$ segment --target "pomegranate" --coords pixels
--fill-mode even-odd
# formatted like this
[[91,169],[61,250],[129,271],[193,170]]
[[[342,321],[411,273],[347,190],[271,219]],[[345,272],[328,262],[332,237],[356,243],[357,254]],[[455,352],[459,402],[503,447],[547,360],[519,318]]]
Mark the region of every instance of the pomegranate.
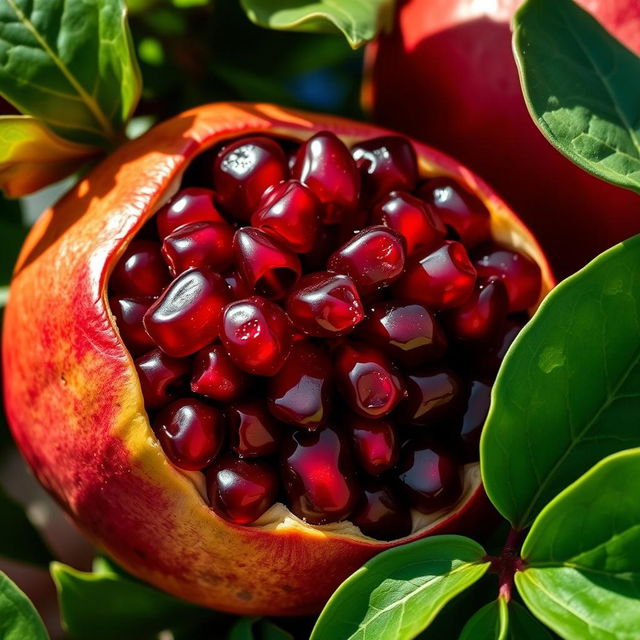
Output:
[[[488,504],[480,483],[477,448],[495,372],[508,344],[554,282],[537,243],[510,210],[481,180],[440,152],[373,126],[265,105],[220,104],[201,107],[169,121],[113,153],[38,222],[22,251],[6,309],[4,351],[6,408],[17,443],[40,480],[81,528],[131,573],[167,591],[200,604],[238,613],[284,615],[316,612],[343,579],[380,550],[435,533],[471,531],[486,521]],[[444,180],[461,195],[470,210],[445,211],[419,194]]]
[[[564,278],[610,246],[640,232],[637,213],[640,206],[638,195],[590,176],[554,149],[535,125],[525,106],[512,50],[510,21],[523,0],[400,0],[394,29],[368,48],[363,100],[377,121],[451,153],[491,183],[534,231],[558,275]],[[629,48],[640,55],[640,3],[636,0],[576,0]],[[441,189],[438,207],[446,224],[460,215],[461,209],[474,205],[464,196],[449,195]],[[471,223],[457,233],[468,247],[477,232]],[[439,187],[449,184],[446,177]],[[419,193],[427,201],[426,192]]]

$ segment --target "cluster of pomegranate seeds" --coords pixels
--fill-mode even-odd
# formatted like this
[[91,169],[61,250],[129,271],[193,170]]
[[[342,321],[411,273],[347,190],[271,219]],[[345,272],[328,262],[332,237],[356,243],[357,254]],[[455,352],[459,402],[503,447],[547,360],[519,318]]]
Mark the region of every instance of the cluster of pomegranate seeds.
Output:
[[349,149],[332,133],[320,132],[299,146],[258,135],[241,138],[198,158],[200,181],[191,180],[155,215],[155,230],[148,226],[125,250],[110,278],[110,304],[121,336],[135,360],[145,404],[158,439],[170,460],[180,469],[204,471],[211,509],[235,524],[251,524],[280,500],[297,516],[315,525],[350,519],[368,536],[389,540],[410,534],[413,510],[427,515],[449,507],[462,496],[464,464],[478,460],[478,441],[488,411],[492,381],[506,351],[540,295],[541,273],[531,258],[494,243],[488,211],[476,196],[448,177],[420,178],[413,146],[403,137],[390,136],[364,141]]

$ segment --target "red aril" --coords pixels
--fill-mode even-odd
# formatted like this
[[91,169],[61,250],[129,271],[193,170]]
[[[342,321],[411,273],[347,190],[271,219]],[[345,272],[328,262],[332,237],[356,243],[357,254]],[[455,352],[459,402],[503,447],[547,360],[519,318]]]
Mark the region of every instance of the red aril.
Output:
[[394,423],[383,419],[373,420],[350,414],[345,421],[345,427],[351,433],[356,460],[361,468],[369,475],[376,476],[390,469],[397,463],[399,448]]
[[200,350],[194,357],[193,372],[190,385],[193,392],[207,397],[217,402],[228,403],[238,400],[246,391],[249,385],[248,376],[234,365],[222,344],[215,343]]
[[177,229],[185,225],[200,222],[219,223],[226,222],[214,204],[214,192],[209,189],[193,187],[180,190],[174,198],[157,213],[156,221],[159,237],[163,239]]
[[156,344],[168,355],[176,357],[183,357],[194,353],[218,337],[221,312],[229,297],[227,286],[221,276],[205,269],[191,269],[178,276],[166,289],[159,298],[149,309],[144,317],[144,327]]
[[253,400],[234,404],[229,406],[226,411],[230,433],[231,447],[242,458],[266,457],[277,453],[282,435],[282,426],[269,414],[263,402]]
[[244,525],[249,524],[257,519],[262,515],[272,506],[276,499],[278,483],[276,474],[271,467],[263,462],[245,460],[228,454],[219,459],[206,473],[207,483],[207,493],[213,510],[224,519],[237,524]]
[[406,138],[399,136],[386,136],[361,142],[352,147],[352,154],[361,173],[363,196],[368,203],[373,203],[393,190],[399,190],[412,191],[416,186],[418,178],[418,171],[416,155],[412,145]]
[[266,394],[269,411],[277,419],[288,424],[310,430],[314,430],[326,423],[329,417],[333,392],[331,361],[328,354],[322,348],[305,341],[301,341],[294,344],[286,361],[277,373],[270,379]]
[[442,244],[446,236],[446,229],[442,221],[422,200],[403,191],[391,191],[372,208],[371,223],[384,225],[394,230],[404,238],[406,244],[407,256],[411,256],[418,252],[425,253],[435,249]]
[[319,132],[301,145],[291,171],[291,176],[310,188],[325,207],[323,223],[335,223],[341,220],[344,215],[356,209],[360,186],[360,176],[354,160],[343,142],[331,132]]
[[272,376],[280,370],[288,356],[291,344],[291,328],[289,320],[282,309],[270,301],[257,297],[234,301],[225,307],[221,320],[220,337],[232,361],[242,370],[255,375]]
[[296,253],[307,253],[313,248],[318,230],[322,209],[319,201],[311,190],[300,182],[291,180],[276,186],[267,192],[258,210],[252,215],[251,224],[271,234],[280,240]]
[[382,226],[365,228],[330,256],[327,263],[329,270],[350,276],[361,295],[369,295],[397,280],[402,275],[405,264],[405,251],[404,242],[400,236],[393,231]]
[[300,276],[302,268],[298,256],[280,242],[259,229],[251,227],[245,227],[236,232],[233,241],[233,247],[237,268],[246,285],[257,294],[272,299],[279,299],[284,297]]
[[391,540],[410,535],[412,528],[412,520],[410,510],[407,501],[400,497],[398,493],[378,479],[367,479],[363,484],[363,490],[362,495],[350,518],[353,523],[366,535],[381,540]]
[[177,276],[192,267],[207,268],[219,273],[224,271],[230,267],[233,261],[232,241],[234,233],[231,226],[223,222],[200,222],[182,226],[165,237],[162,247],[162,254],[166,261],[173,276]]
[[290,294],[287,300],[287,311],[295,328],[312,337],[338,337],[351,332],[364,316],[362,304],[354,282],[349,276],[325,272],[317,272],[302,277]]
[[463,245],[454,241],[448,241],[439,248],[432,252],[422,256],[417,255],[409,261],[406,271],[393,287],[393,293],[396,297],[424,304],[429,307],[437,310],[457,307],[464,303],[472,294],[476,279],[476,272]]
[[281,461],[282,475],[290,506],[293,513],[305,521],[315,524],[322,524],[346,519],[353,509],[358,496],[358,492],[349,458],[349,448],[343,436],[333,428],[326,427],[315,432],[297,431],[285,438]]
[[110,284],[114,293],[120,296],[134,297],[159,296],[169,281],[169,273],[161,254],[160,245],[155,242],[146,240],[136,240],[129,245],[111,273]]
[[213,183],[216,193],[216,197],[221,206],[234,217],[242,221],[248,221],[253,213],[258,207],[266,191],[286,179],[288,175],[287,162],[282,148],[272,139],[262,136],[255,136],[241,139],[222,148],[214,162],[213,173]]
[[153,424],[155,432],[163,448],[173,463],[180,468],[188,470],[200,470],[210,465],[220,450],[224,439],[224,417],[220,410],[197,399],[184,398],[175,401],[163,408],[156,417]]

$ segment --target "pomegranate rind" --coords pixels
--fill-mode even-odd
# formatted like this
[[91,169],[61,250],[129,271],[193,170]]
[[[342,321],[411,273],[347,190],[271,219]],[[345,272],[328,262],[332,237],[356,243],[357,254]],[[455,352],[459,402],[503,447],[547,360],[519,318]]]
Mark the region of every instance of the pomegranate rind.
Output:
[[[109,274],[128,243],[145,222],[176,191],[183,171],[196,154],[226,138],[257,132],[303,140],[322,129],[333,131],[348,143],[389,133],[383,129],[342,119],[257,104],[215,104],[194,109],[164,123],[110,155],[40,219],[26,241],[17,264],[4,321],[3,354],[6,411],[15,441],[40,481],[90,539],[132,574],[170,593],[202,605],[240,614],[301,615],[318,611],[341,582],[373,555],[394,545],[436,533],[469,533],[482,524],[490,507],[480,483],[477,464],[468,470],[466,494],[455,509],[405,539],[388,543],[364,537],[350,524],[311,528],[278,505],[253,526],[236,526],[216,516],[203,497],[201,474],[182,473],[168,461],[149,424],[132,358],[120,339],[106,299]],[[537,244],[519,220],[483,182],[448,157],[423,145],[415,144],[422,171],[453,176],[479,195],[491,211],[493,232],[504,243],[529,253],[543,269],[544,294],[554,285],[550,270]]]

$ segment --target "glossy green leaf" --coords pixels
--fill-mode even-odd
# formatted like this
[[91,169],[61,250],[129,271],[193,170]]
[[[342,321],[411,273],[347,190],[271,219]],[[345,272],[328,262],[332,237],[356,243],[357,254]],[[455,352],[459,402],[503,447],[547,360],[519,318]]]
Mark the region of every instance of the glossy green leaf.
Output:
[[363,640],[370,638],[393,638],[397,640],[409,640],[426,628],[444,606],[458,594],[480,579],[489,566],[483,559],[486,553],[475,541],[459,536],[436,536],[386,551],[372,559],[345,581],[333,595],[322,612],[311,635],[311,640]]
[[0,187],[8,197],[15,198],[29,194],[70,175],[100,152],[97,148],[70,142],[53,134],[37,120],[28,116],[0,116]]
[[59,563],[51,563],[51,573],[57,589],[63,623],[70,635],[94,640],[131,639],[137,640],[165,629],[179,626],[186,621],[194,623],[200,618],[210,616],[211,612],[171,596],[137,581],[130,580],[102,566],[99,573],[88,573],[79,571]]
[[548,297],[515,342],[506,357],[493,389],[493,401],[481,441],[481,463],[485,488],[494,505],[518,529],[529,524],[546,503],[603,457],[616,451],[640,445],[640,236],[636,236],[604,253],[579,272],[559,285]]
[[640,191],[640,65],[640,59],[611,36],[592,16],[570,0],[527,0],[515,16],[514,45],[522,85],[531,115],[546,137],[557,149],[582,168],[603,179],[618,185]]
[[266,620],[260,623],[259,632],[259,636],[260,640],[294,640],[292,635],[282,629],[276,625]]
[[508,640],[508,606],[503,597],[498,599],[486,605],[476,612],[465,626],[460,636],[459,640]]
[[360,0],[318,0],[314,1],[304,0],[240,0],[249,18],[258,25],[272,29],[324,33],[342,32],[351,46],[357,48],[374,39],[382,29],[387,29],[391,23],[394,5],[394,0],[369,0],[365,3]]
[[516,585],[525,602],[537,617],[564,638],[591,640],[636,640],[640,627],[640,501],[638,497],[638,480],[640,476],[640,448],[616,453],[602,461],[559,495],[540,513],[526,539],[521,553],[527,565],[526,570],[515,574]]
[[122,132],[138,101],[141,82],[128,28],[124,0],[4,0],[0,5],[0,93],[23,112],[40,120],[60,136],[75,142],[104,146],[109,146],[121,140]]
[[551,633],[543,626],[523,607],[512,599],[508,604],[504,598],[499,598],[477,611],[475,615],[469,620],[458,640],[551,640]]
[[483,577],[448,602],[424,631],[417,636],[417,640],[443,640],[443,638],[457,638],[462,631],[466,623],[478,609],[487,604],[495,597],[496,591],[495,575],[486,573]]
[[0,556],[11,560],[44,566],[48,566],[52,559],[51,553],[42,539],[39,533],[27,517],[22,506],[0,490],[0,521],[2,525],[0,529]]
[[0,572],[0,639],[5,640],[48,640],[49,637],[41,620],[35,608],[25,595],[4,573]]
[[227,636],[227,640],[255,640],[255,638],[253,629],[255,624],[259,619],[255,617],[245,617],[237,620],[231,627]]

